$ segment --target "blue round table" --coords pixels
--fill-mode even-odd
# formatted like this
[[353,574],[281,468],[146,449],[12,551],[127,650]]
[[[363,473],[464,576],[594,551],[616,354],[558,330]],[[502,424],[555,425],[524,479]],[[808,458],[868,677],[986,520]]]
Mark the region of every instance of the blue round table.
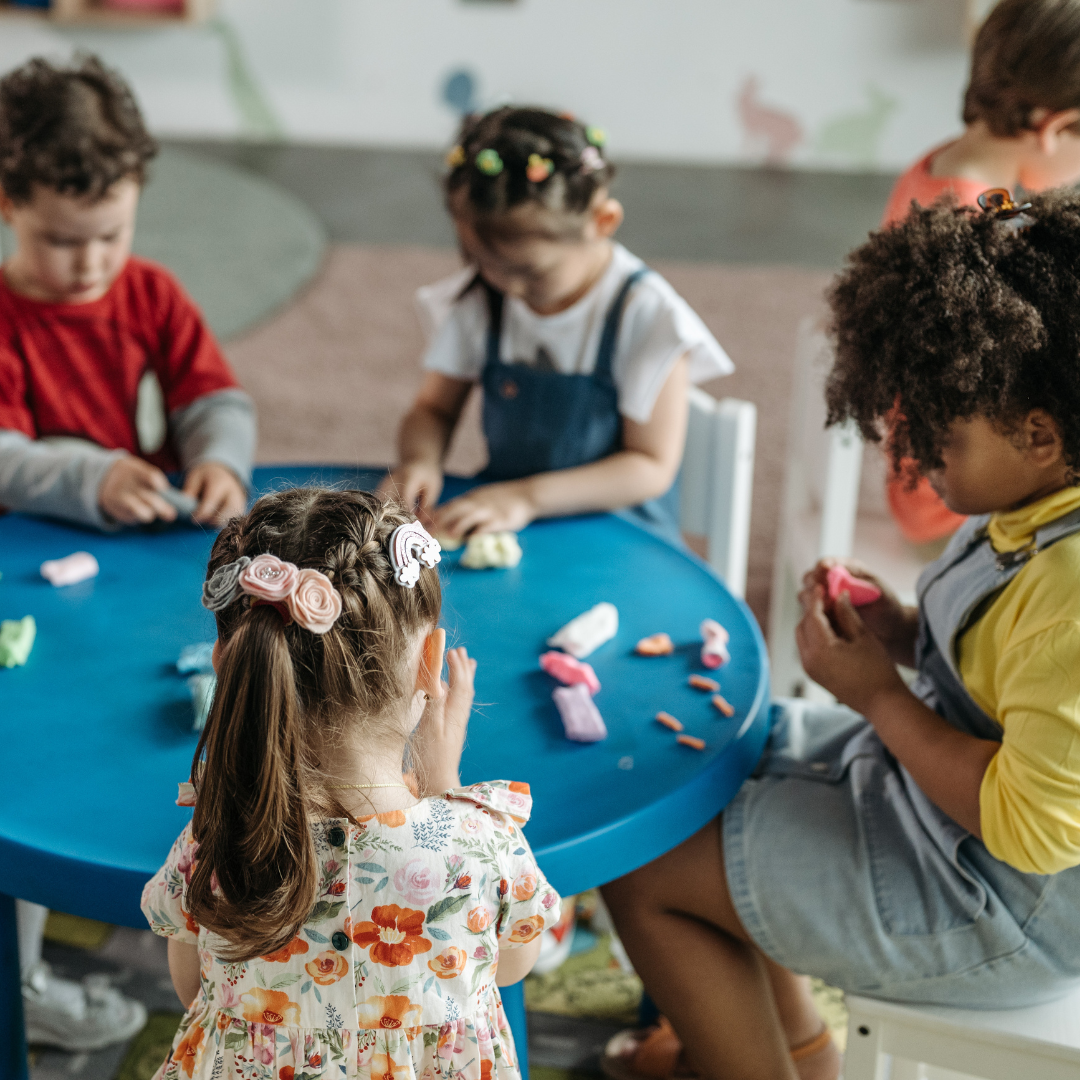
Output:
[[[443,555],[444,623],[450,644],[465,644],[477,659],[476,702],[461,770],[464,783],[501,777],[530,782],[536,806],[526,832],[541,866],[554,887],[567,896],[619,877],[678,845],[723,809],[757,762],[768,732],[768,672],[763,638],[751,614],[700,561],[617,516],[603,514],[538,522],[520,534],[524,560],[513,570],[472,571],[458,567],[459,553]],[[213,534],[191,526],[104,534],[11,513],[0,520],[0,618],[36,617],[39,636],[26,666],[0,671],[0,718],[5,780],[0,791],[0,998],[0,1075],[25,1076],[13,896],[118,925],[146,926],[138,905],[143,884],[160,866],[191,812],[175,805],[177,782],[187,778],[196,741],[189,691],[174,665],[183,645],[214,639],[214,619],[198,603]],[[589,658],[603,686],[596,700],[610,735],[589,746],[567,741],[550,695],[555,683],[536,666],[547,637],[571,618],[604,599],[620,609],[619,633]],[[700,671],[698,625],[709,616],[729,629],[732,660],[718,675],[736,715],[724,719],[707,695],[687,686],[688,673]],[[308,482],[372,489],[383,473],[309,466],[256,469],[258,493]],[[39,577],[39,563],[77,550],[90,550],[100,562],[98,578],[56,589]],[[704,753],[685,747],[652,718],[663,708],[708,744]],[[646,659],[632,653],[637,639],[664,630],[678,645],[672,656]],[[503,993],[525,1051],[521,987]],[[470,482],[450,480],[447,498],[465,489]]]

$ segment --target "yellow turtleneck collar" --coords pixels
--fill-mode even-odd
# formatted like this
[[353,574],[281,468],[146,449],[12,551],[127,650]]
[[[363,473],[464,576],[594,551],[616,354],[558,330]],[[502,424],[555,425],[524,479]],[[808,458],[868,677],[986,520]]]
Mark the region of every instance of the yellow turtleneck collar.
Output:
[[1080,507],[1080,486],[1071,486],[1062,489],[1038,501],[1015,510],[998,512],[991,516],[988,526],[989,537],[995,551],[1000,552],[1016,551],[1027,546],[1040,528]]

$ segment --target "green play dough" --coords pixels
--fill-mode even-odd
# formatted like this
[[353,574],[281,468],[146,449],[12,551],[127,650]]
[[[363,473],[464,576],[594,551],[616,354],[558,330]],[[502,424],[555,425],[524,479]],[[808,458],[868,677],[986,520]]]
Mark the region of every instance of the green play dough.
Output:
[[25,665],[32,648],[36,634],[36,623],[32,615],[28,615],[20,620],[5,620],[0,623],[0,666],[7,668]]

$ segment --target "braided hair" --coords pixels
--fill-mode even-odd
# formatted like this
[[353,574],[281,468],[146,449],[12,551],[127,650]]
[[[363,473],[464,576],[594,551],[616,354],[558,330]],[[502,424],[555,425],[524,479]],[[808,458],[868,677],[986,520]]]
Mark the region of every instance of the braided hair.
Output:
[[544,208],[563,234],[577,232],[597,192],[609,186],[616,172],[603,153],[604,133],[565,114],[561,115],[539,108],[518,108],[506,106],[483,115],[466,118],[459,133],[458,142],[448,157],[449,170],[443,183],[449,205],[463,197],[472,211],[482,219],[500,216],[523,204],[532,203]]
[[350,727],[371,744],[399,733],[394,720],[413,693],[408,679],[410,647],[417,634],[436,625],[442,605],[438,571],[424,567],[414,588],[396,585],[387,547],[392,531],[415,518],[396,501],[362,491],[296,488],[261,497],[247,515],[232,519],[215,540],[206,576],[240,557],[265,553],[326,574],[342,597],[342,613],[325,635],[285,622],[271,606],[253,604],[245,594],[215,614],[223,648],[214,703],[195,753],[191,779],[198,789],[192,829],[200,851],[187,893],[188,910],[195,920],[229,942],[222,955],[241,960],[273,952],[293,937],[315,903],[318,872],[309,823],[316,816],[345,816],[318,784],[319,758]]

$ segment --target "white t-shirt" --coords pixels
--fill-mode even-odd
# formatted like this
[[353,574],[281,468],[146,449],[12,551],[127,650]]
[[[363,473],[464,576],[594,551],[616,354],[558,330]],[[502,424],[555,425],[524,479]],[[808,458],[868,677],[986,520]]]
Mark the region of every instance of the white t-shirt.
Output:
[[[690,381],[697,384],[734,371],[731,360],[695,312],[660,275],[650,271],[632,287],[626,301],[612,365],[620,414],[635,422],[646,423],[674,362],[688,354]],[[623,282],[644,263],[619,244],[614,244],[611,264],[596,285],[572,307],[553,315],[538,315],[519,298],[505,298],[499,358],[504,362],[543,367],[565,374],[590,374],[594,369],[604,321]],[[478,287],[456,302],[456,298],[476,274],[475,268],[469,267],[417,292],[417,307],[429,341],[423,368],[460,379],[479,380],[484,366],[489,316],[485,291]]]

